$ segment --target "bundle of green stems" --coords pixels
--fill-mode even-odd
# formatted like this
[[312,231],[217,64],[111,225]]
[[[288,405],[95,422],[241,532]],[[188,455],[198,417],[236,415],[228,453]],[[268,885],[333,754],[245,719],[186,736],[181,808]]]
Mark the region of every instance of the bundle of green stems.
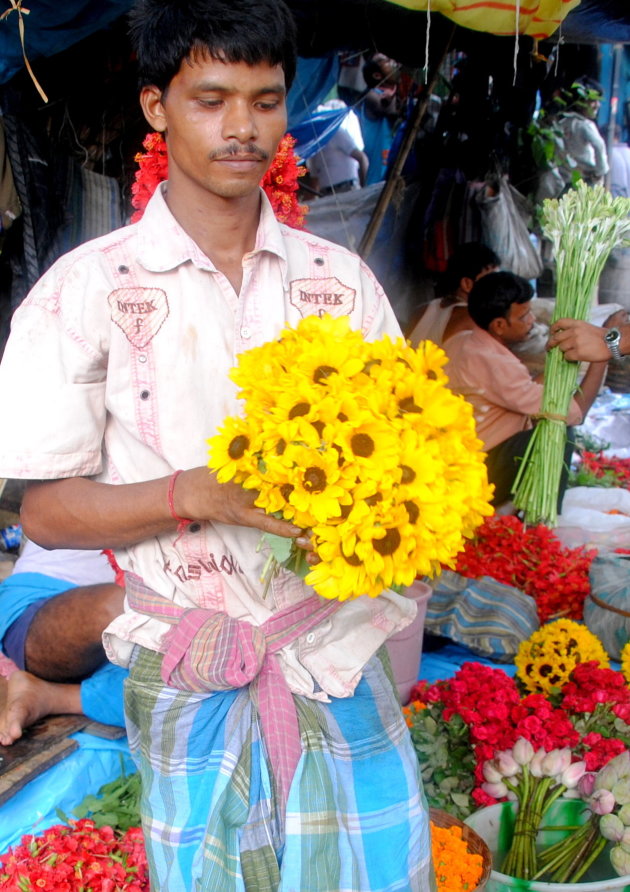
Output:
[[608,840],[600,834],[599,825],[599,815],[593,813],[586,822],[578,828],[570,828],[575,831],[568,837],[543,850],[538,857],[538,871],[533,878],[539,879],[544,877],[546,881],[554,883],[578,883],[582,877],[604,849]]
[[[560,199],[546,200],[543,205],[543,233],[552,244],[556,263],[556,300],[552,323],[561,317],[588,320],[601,273],[612,250],[630,239],[630,199],[613,197],[603,186],[589,187],[582,181]],[[579,364],[565,359],[561,350],[557,346],[547,353],[544,374],[543,400],[539,416],[512,490],[514,505],[524,512],[525,521],[532,524],[543,523],[552,527],[556,525],[558,497],[566,444],[566,420],[572,398],[576,390]]]

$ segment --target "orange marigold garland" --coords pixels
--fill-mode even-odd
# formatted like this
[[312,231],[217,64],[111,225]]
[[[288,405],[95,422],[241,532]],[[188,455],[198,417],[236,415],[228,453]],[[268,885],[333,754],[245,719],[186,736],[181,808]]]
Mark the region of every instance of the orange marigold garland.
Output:
[[431,822],[430,826],[431,832],[432,857],[438,892],[473,892],[482,877],[483,871],[483,859],[481,855],[469,851],[466,840],[462,838],[462,832],[460,827],[454,826],[447,828],[441,827]]
[[[298,181],[307,171],[299,166],[294,150],[296,140],[288,133],[281,139],[275,158],[260,184],[267,194],[278,221],[294,228],[303,229],[308,206],[299,204],[297,200]],[[168,158],[166,142],[160,132],[151,132],[145,138],[142,145],[146,151],[136,154],[134,160],[139,165],[131,191],[131,204],[135,210],[131,218],[131,223],[140,220],[149,201],[158,185],[168,178]]]

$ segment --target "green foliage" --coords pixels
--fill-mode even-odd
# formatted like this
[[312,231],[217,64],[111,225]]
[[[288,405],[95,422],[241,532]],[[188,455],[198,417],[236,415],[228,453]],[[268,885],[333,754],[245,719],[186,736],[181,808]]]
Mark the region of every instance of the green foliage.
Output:
[[475,760],[469,738],[468,726],[459,715],[455,714],[446,722],[442,716],[442,707],[430,704],[424,709],[410,708],[408,716],[412,741],[421,767],[424,789],[429,805],[446,811],[463,820],[476,809],[471,796],[474,783]]
[[[122,774],[115,780],[102,786],[96,795],[87,795],[71,814],[77,819],[89,818],[94,821],[97,828],[109,826],[121,833],[126,832],[130,827],[140,827],[140,794],[141,788],[140,777],[139,773],[125,774],[123,762],[121,757],[121,764]],[[56,812],[64,822],[68,823],[69,819],[60,809]]]

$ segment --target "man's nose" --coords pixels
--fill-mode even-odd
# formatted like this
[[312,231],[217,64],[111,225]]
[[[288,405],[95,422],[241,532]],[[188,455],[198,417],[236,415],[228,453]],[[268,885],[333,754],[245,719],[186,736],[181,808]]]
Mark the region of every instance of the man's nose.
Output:
[[223,122],[223,134],[224,139],[236,139],[240,142],[245,143],[257,138],[258,132],[253,110],[249,103],[243,100],[236,100],[229,103],[227,107]]

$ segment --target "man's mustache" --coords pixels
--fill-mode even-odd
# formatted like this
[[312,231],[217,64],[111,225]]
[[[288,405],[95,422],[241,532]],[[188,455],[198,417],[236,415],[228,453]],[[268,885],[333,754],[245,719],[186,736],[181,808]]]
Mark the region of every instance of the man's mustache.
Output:
[[269,158],[269,153],[264,150],[253,143],[244,146],[236,144],[231,144],[225,148],[213,150],[208,154],[208,160],[214,161],[217,160],[232,160],[236,158],[243,157],[251,158],[252,156],[261,161],[267,161]]

